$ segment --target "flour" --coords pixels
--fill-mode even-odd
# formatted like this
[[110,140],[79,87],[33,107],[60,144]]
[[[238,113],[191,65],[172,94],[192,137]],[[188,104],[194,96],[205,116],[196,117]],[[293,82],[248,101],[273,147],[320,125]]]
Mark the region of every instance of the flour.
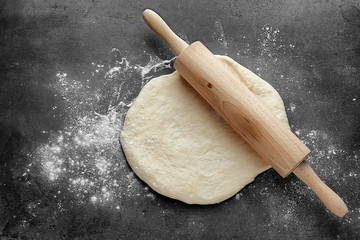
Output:
[[283,52],[284,47],[282,39],[278,36],[280,32],[281,31],[277,28],[266,25],[262,28],[263,32],[261,34],[261,39],[257,40],[260,41],[261,47],[261,56],[266,56],[271,58],[274,57],[273,61],[274,59],[275,63],[278,59],[277,60],[276,56],[279,52]]
[[[288,83],[288,81],[298,81],[298,80],[283,74],[277,70],[282,70],[281,66],[285,64],[288,65],[290,61],[283,61],[285,56],[286,57],[292,54],[296,48],[296,44],[290,44],[283,40],[282,33],[280,29],[276,27],[268,25],[264,25],[261,29],[260,35],[254,28],[252,33],[259,38],[257,38],[258,45],[256,46],[251,45],[245,41],[242,47],[237,55],[242,58],[249,59],[252,63],[250,67],[257,75],[261,76],[265,74],[269,78],[269,74],[272,74],[274,78],[286,79]],[[253,59],[255,53],[256,58]],[[298,84],[297,86],[299,87],[302,85]],[[271,80],[271,79],[264,79],[267,80]],[[242,38],[246,38],[245,36]]]
[[214,35],[218,42],[226,49],[228,48],[228,43],[226,39],[222,24],[220,19],[219,19],[215,21],[215,26],[216,32],[215,30]]
[[[68,192],[76,196],[79,202],[90,202],[94,204],[112,204],[116,209],[120,209],[119,203],[124,196],[131,197],[138,197],[142,191],[146,193],[145,197],[155,199],[154,195],[143,188],[140,182],[128,168],[124,159],[120,159],[121,153],[121,147],[119,141],[119,136],[125,115],[136,96],[148,79],[152,78],[152,74],[167,68],[171,68],[171,64],[174,59],[166,60],[144,53],[149,57],[149,61],[144,67],[121,56],[119,49],[113,48],[109,54],[109,64],[99,63],[91,63],[92,68],[90,74],[93,78],[87,79],[73,79],[67,73],[59,71],[55,74],[56,80],[51,86],[56,92],[56,96],[61,96],[65,105],[64,128],[56,133],[52,133],[47,143],[40,145],[32,156],[42,167],[43,177],[55,186],[66,183]],[[23,175],[28,175],[31,165]],[[60,190],[53,197],[63,194]],[[95,83],[104,82],[100,86]]]
[[290,106],[290,111],[294,112],[296,108],[296,104],[294,103],[290,103],[290,104],[289,108]]
[[[158,57],[157,56],[153,57],[154,56],[149,55],[150,59],[147,65],[143,67],[141,66],[136,66],[141,69],[141,75],[143,79],[149,79],[152,77],[150,76],[145,76],[152,71],[156,72],[166,68],[171,68],[171,64],[175,59],[176,57],[171,58],[173,59],[167,60],[162,60]],[[144,82],[143,85],[145,84]]]

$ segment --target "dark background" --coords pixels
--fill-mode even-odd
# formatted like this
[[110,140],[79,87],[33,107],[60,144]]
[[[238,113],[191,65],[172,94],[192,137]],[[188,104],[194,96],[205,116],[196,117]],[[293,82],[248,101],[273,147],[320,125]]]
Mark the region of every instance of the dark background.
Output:
[[[360,179],[360,1],[341,1],[228,1],[120,1],[116,0],[66,1],[9,0],[0,2],[0,239],[187,239],[360,239],[360,203],[359,199]],[[178,34],[190,42],[200,40],[215,53],[228,55],[253,71],[274,86],[283,98],[292,129],[313,151],[308,161],[323,180],[345,200],[350,211],[342,220],[330,213],[309,189],[292,175],[284,180],[272,169],[260,175],[237,195],[222,203],[209,206],[192,206],[161,196],[150,189],[131,173],[117,140],[120,127],[129,104],[134,100],[143,85],[151,78],[174,71],[161,61],[174,58],[168,47],[142,22],[141,13],[145,8],[151,8],[159,13]],[[84,133],[96,140],[77,148],[77,139],[73,135],[84,137]],[[110,164],[105,170],[99,170],[99,157]],[[115,120],[110,124],[101,118],[114,112]],[[150,61],[151,72],[141,75],[141,72]],[[114,75],[108,73],[119,65],[121,70]],[[130,68],[124,65],[123,57],[130,61]],[[90,179],[94,184],[80,183],[85,179]],[[158,62],[159,68],[152,67]]]

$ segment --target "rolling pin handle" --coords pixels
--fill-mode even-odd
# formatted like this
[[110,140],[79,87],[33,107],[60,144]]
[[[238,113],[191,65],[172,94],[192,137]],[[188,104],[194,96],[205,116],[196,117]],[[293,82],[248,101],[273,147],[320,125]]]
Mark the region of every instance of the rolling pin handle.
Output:
[[319,198],[329,210],[338,216],[342,217],[348,212],[348,208],[342,199],[321,180],[313,170],[307,163],[308,162],[303,161],[294,171],[293,173],[309,187],[310,187]]
[[149,9],[146,9],[143,13],[142,15],[144,20],[149,27],[167,43],[175,54],[178,56],[184,49],[188,47],[188,44],[174,33],[165,22],[158,14],[153,11]]

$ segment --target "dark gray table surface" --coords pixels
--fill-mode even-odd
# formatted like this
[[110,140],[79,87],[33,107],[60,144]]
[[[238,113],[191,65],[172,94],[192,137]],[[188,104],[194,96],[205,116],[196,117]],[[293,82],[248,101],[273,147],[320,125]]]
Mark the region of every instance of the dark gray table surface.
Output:
[[[130,1],[108,0],[76,1],[32,1],[4,0],[0,5],[0,239],[327,239],[360,239],[360,162],[360,1],[303,1],[299,0],[249,1],[222,0],[210,1]],[[323,180],[345,200],[350,211],[342,220],[330,213],[309,189],[293,175],[283,179],[272,169],[260,175],[235,196],[222,203],[209,206],[188,205],[162,196],[150,189],[132,173],[123,154],[118,138],[125,114],[144,84],[154,77],[172,72],[173,53],[142,21],[141,12],[149,7],[157,11],[179,35],[189,42],[200,40],[216,54],[223,54],[231,57],[269,82],[283,98],[292,130],[313,150],[308,161]]]

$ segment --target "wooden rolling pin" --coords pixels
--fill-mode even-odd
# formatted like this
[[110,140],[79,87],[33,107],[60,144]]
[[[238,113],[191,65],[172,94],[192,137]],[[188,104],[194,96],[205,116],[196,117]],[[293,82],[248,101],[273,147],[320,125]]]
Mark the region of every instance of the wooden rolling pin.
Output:
[[143,17],[148,26],[166,42],[178,57],[174,64],[175,68],[186,81],[220,114],[245,140],[268,163],[283,177],[287,176],[292,172],[312,189],[329,210],[340,217],[344,216],[348,211],[347,207],[340,197],[327,186],[321,180],[307,163],[303,160],[311,152],[291,131],[291,130],[278,120],[276,116],[244,85],[233,76],[222,64],[202,43],[198,42],[189,45],[176,35],[168,26],[161,17],[151,10],[148,9],[143,12]]

